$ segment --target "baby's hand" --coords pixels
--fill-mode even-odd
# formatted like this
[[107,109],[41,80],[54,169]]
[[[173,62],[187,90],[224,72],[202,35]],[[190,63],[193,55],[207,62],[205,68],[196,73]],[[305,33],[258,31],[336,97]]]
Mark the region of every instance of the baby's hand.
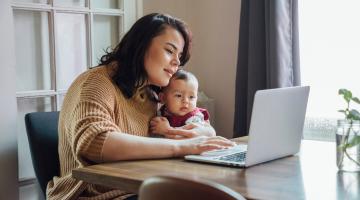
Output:
[[168,118],[162,117],[154,117],[150,122],[150,132],[154,134],[158,134],[163,135],[166,137],[168,133],[172,128],[169,123],[167,119]]

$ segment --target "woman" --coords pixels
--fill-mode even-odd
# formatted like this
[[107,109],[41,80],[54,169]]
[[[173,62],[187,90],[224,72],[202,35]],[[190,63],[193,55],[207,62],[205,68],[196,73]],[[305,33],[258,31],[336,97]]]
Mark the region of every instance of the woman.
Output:
[[59,141],[60,177],[55,177],[49,182],[47,190],[47,199],[125,199],[129,197],[134,199],[133,195],[128,192],[82,182],[71,178],[72,169],[97,163],[124,160],[176,157],[191,154],[198,154],[205,151],[232,146],[232,142],[223,138],[214,136],[203,136],[210,131],[208,126],[201,127],[191,126],[188,131],[171,132],[188,138],[181,140],[176,140],[148,137],[149,122],[156,113],[156,102],[154,98],[154,88],[166,86],[174,73],[190,59],[189,51],[191,39],[186,26],[183,22],[170,16],[155,13],[144,16],[135,23],[116,48],[102,57],[99,66],[83,73],[71,85],[64,100],[59,121]]

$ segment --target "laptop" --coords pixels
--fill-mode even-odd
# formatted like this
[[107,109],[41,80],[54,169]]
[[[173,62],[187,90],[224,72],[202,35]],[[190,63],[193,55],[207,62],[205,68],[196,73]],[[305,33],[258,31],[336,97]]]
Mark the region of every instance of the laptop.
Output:
[[223,150],[216,150],[205,152],[199,155],[189,155],[185,156],[185,160],[241,167],[247,167],[295,154],[299,153],[303,129],[310,86],[300,86],[294,87],[260,90],[255,93],[247,145],[237,145],[231,148]]

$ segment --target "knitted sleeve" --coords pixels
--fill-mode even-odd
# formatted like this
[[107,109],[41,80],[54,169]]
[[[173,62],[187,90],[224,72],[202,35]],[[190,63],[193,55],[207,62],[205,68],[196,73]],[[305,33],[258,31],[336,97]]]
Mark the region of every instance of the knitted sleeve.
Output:
[[107,76],[94,73],[89,75],[80,88],[80,98],[71,116],[72,120],[70,128],[72,129],[69,133],[72,133],[71,141],[73,154],[82,164],[89,163],[89,161],[96,162],[102,162],[102,150],[104,142],[110,132],[121,131],[119,127],[116,125],[114,120],[115,116],[114,112],[115,106],[115,91],[114,86]]

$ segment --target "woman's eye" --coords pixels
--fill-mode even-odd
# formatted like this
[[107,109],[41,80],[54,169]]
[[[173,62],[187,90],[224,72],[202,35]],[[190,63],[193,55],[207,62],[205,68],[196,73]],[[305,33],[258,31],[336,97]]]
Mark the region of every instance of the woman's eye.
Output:
[[169,49],[165,49],[169,54],[173,54],[173,51]]

